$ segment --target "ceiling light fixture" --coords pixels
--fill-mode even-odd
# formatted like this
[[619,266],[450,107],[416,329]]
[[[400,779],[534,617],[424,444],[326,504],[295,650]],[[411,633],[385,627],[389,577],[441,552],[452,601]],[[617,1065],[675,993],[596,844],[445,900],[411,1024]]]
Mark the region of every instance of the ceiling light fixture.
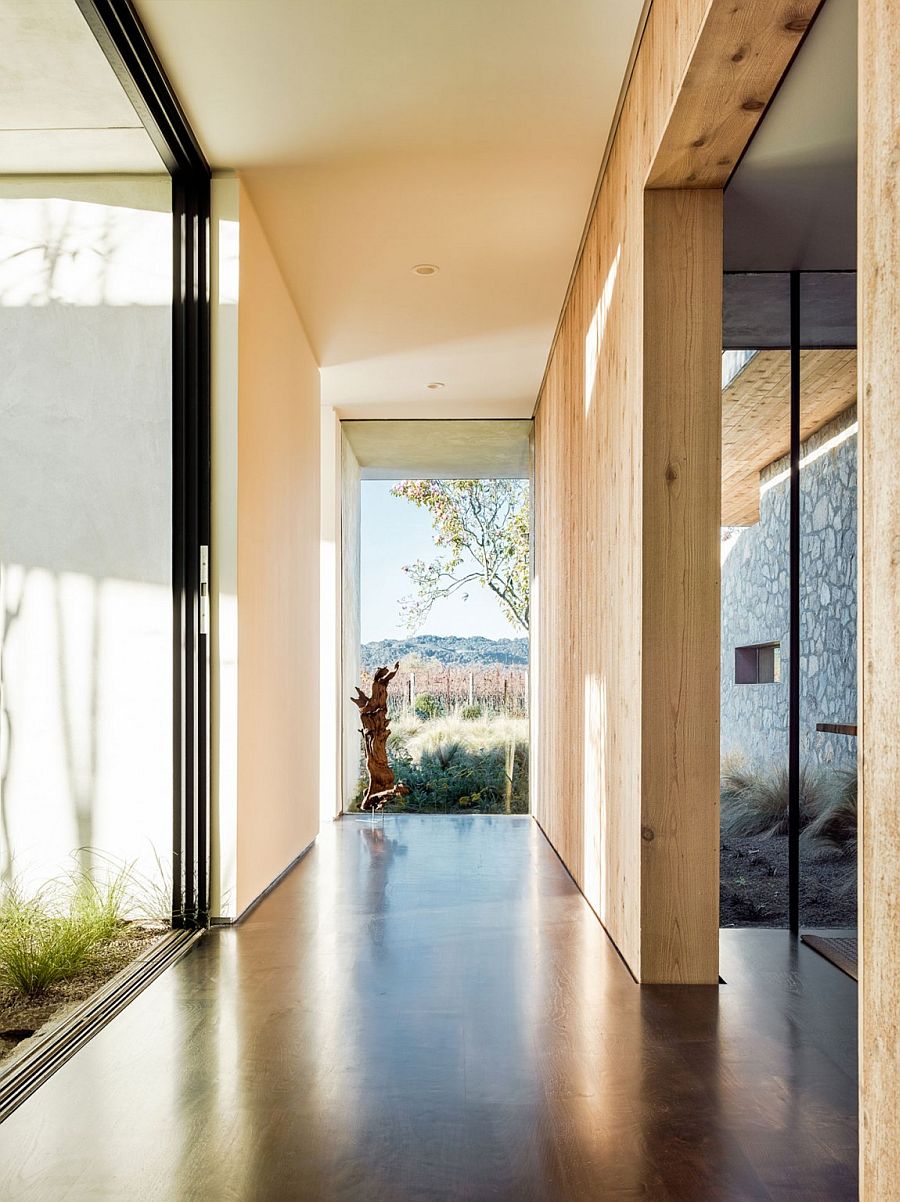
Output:
[[414,273],[423,276],[427,276],[435,274],[440,270],[437,265],[428,263],[421,263],[414,266],[412,269]]
[[437,381],[435,382],[431,382],[427,384],[427,388],[431,390],[443,389],[446,385],[442,382]]

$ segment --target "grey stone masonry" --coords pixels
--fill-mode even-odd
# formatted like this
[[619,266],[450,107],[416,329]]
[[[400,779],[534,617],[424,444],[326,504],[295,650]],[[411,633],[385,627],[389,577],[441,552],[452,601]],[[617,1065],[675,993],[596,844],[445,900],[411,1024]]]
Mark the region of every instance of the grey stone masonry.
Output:
[[[856,738],[816,732],[816,723],[857,723],[857,462],[856,409],[854,405],[814,435],[801,448],[801,759],[812,766],[855,767]],[[721,749],[724,764],[735,759],[756,770],[771,770],[787,764],[789,649],[789,462],[783,457],[761,472],[760,521],[733,533],[722,570]],[[735,684],[735,647],[774,642],[781,645],[781,681],[767,684]]]

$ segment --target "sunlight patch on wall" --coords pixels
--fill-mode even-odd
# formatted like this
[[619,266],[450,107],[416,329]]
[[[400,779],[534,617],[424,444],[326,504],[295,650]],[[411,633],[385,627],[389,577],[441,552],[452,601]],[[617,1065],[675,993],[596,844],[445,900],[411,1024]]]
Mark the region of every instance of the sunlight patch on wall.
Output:
[[[859,422],[855,421],[828,440],[800,459],[799,465],[801,472],[818,459],[858,434],[859,428]],[[771,477],[761,484],[760,491],[761,496],[771,489],[784,482],[790,478],[790,467]]]
[[590,413],[595,389],[600,350],[602,346],[621,256],[622,245],[619,244],[614,258],[609,270],[585,339],[584,360],[584,398],[585,414]]

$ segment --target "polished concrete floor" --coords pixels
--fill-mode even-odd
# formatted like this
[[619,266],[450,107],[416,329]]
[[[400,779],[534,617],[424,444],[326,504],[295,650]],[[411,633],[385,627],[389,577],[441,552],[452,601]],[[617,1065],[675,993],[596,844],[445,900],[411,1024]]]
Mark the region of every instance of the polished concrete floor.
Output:
[[331,1202],[571,1202],[611,1200],[821,1202],[856,1198],[855,984],[781,931],[725,931],[720,988],[638,988],[536,825],[530,819],[405,817],[342,819],[240,927],[212,934],[154,984],[0,1127],[0,1197],[5,1201],[211,1202],[316,1199]]

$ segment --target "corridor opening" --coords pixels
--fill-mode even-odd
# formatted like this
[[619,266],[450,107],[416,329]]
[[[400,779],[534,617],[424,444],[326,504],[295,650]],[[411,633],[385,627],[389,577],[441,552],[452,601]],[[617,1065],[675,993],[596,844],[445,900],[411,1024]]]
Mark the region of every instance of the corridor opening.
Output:
[[369,698],[375,671],[389,668],[386,758],[399,794],[378,803],[389,811],[436,814],[529,813],[529,602],[531,579],[531,421],[455,421],[344,421],[341,426],[342,631],[339,695],[342,699],[341,809],[345,812],[366,808],[372,793],[360,729],[360,697]]

